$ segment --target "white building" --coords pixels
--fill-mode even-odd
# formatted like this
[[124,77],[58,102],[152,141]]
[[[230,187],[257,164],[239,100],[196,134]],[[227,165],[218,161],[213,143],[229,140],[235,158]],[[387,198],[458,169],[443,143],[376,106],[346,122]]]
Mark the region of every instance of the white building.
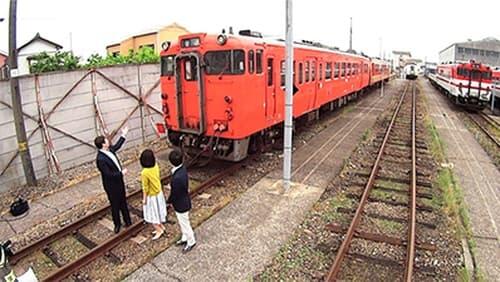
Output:
[[24,75],[30,73],[30,57],[38,54],[42,52],[45,52],[49,54],[53,54],[57,51],[63,48],[62,46],[58,44],[41,37],[39,33],[37,33],[34,38],[18,48],[18,67],[19,75]]
[[393,69],[394,71],[398,71],[404,68],[404,67],[407,63],[407,60],[411,59],[411,53],[406,51],[393,51],[392,54]]
[[453,43],[451,45],[439,52],[439,63],[462,62],[467,62],[471,60],[492,66],[500,66],[500,40],[492,37],[490,37],[477,41],[470,40],[466,42]]

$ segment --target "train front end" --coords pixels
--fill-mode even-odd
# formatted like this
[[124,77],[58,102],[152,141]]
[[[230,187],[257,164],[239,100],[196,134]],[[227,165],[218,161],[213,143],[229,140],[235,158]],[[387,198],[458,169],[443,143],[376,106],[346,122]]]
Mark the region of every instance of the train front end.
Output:
[[238,94],[241,77],[245,70],[245,53],[237,47],[226,44],[228,38],[225,34],[215,35],[208,35],[204,33],[181,35],[176,43],[163,43],[161,55],[161,87],[164,121],[168,131],[168,138],[171,143],[193,157],[201,156],[232,161],[239,161],[245,158],[248,152],[249,134],[239,124],[241,115],[236,118],[234,100]]

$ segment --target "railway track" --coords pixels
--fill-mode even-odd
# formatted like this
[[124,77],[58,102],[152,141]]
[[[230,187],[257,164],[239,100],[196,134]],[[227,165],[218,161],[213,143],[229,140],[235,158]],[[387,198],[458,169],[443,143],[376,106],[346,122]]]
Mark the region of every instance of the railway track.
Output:
[[496,144],[497,148],[500,148],[500,138],[496,137],[500,135],[500,124],[486,114],[480,112],[478,113],[469,113],[468,116],[471,121],[495,144]]
[[[102,218],[109,214],[110,209],[109,205],[103,207],[62,228],[61,229],[15,251],[14,255],[10,258],[10,262],[14,265],[24,259],[28,258],[37,251],[41,250],[44,255],[50,259],[57,268],[44,277],[40,277],[42,281],[58,281],[64,279],[77,272],[83,267],[101,257],[104,256],[113,263],[120,263],[120,258],[112,254],[110,251],[122,243],[135,236],[147,226],[142,218],[142,209],[135,207],[131,204],[132,200],[142,195],[141,189],[127,195],[130,212],[138,217],[134,223],[117,234],[115,234],[99,243],[94,242],[79,231],[83,228],[98,221]],[[68,263],[63,263],[64,259],[51,249],[52,245],[69,237],[71,237],[86,247],[88,250],[78,257],[72,260]],[[253,158],[248,158],[248,160],[239,163],[233,164],[225,168],[219,173],[209,178],[196,187],[191,188],[190,193],[192,197],[202,193],[225,177],[236,171]],[[163,183],[170,181],[170,175],[162,180]]]
[[[360,173],[359,176],[367,178],[361,196],[354,195],[354,198],[360,199],[348,228],[331,224],[327,228],[337,233],[345,233],[342,243],[337,251],[335,258],[326,278],[327,282],[337,280],[342,270],[347,264],[348,257],[369,261],[378,260],[362,255],[357,255],[355,251],[351,251],[352,243],[355,239],[373,243],[385,243],[406,249],[400,253],[405,253],[404,258],[400,257],[401,261],[391,264],[403,266],[404,281],[412,281],[415,263],[416,248],[434,250],[433,245],[417,242],[417,222],[416,217],[417,209],[433,209],[417,203],[419,197],[433,197],[422,191],[431,187],[431,184],[417,178],[417,175],[425,175],[424,171],[420,171],[418,164],[422,159],[429,158],[425,143],[417,138],[417,128],[422,125],[417,125],[416,92],[415,82],[409,82],[402,94],[379,146],[377,156],[372,166],[370,173],[366,174]],[[401,205],[406,206],[407,220],[406,236],[393,236],[369,231],[361,227],[363,218],[383,217],[387,219],[387,215],[379,215],[366,211],[367,204],[372,202],[381,202],[385,205]],[[396,203],[390,193],[405,194],[406,203]],[[384,192],[386,197],[393,200],[381,200],[374,195],[376,190]],[[402,168],[406,173],[395,173]],[[395,188],[406,186],[405,190]],[[381,182],[385,183],[385,187],[381,186]],[[398,218],[397,213],[392,219]]]

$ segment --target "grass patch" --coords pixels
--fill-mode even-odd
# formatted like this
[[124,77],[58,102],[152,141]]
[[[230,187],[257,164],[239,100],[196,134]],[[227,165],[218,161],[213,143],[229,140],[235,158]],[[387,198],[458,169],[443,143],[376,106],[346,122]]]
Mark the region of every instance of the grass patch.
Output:
[[400,199],[400,197],[397,197],[402,195],[397,195],[393,193],[388,192],[378,189],[372,189],[371,194],[375,199],[386,200],[392,200],[393,198],[398,199]]
[[337,211],[339,207],[346,208],[352,208],[354,204],[353,202],[354,200],[349,198],[344,194],[339,194],[339,195],[330,200],[328,204],[328,211],[323,212],[323,219],[327,221],[328,222],[334,221],[338,221],[342,219],[345,219],[345,215]]
[[[440,206],[445,213],[457,223],[458,234],[465,237],[472,256],[474,261],[476,256],[476,244],[472,236],[472,230],[469,216],[464,201],[463,193],[454,176],[453,171],[449,168],[441,168],[434,182],[434,186],[437,186],[442,191],[441,195],[437,196],[431,201],[433,205]],[[445,145],[441,139],[434,124],[430,118],[426,115],[425,120],[425,125],[431,137],[430,150],[435,160],[439,163],[443,163],[447,162],[445,154]],[[457,279],[461,281],[470,281],[469,270],[463,267],[458,270],[458,275]],[[474,274],[475,280],[484,281],[480,270],[476,264]]]
[[403,231],[403,224],[390,220],[380,219],[376,219],[376,224],[382,228],[383,230],[388,232],[393,233],[401,232],[402,229]]
[[386,188],[390,188],[399,190],[403,191],[407,191],[408,189],[408,184],[398,183],[386,180],[376,180],[375,185]]
[[371,136],[372,134],[372,130],[371,128],[367,128],[369,129],[366,129],[362,136],[362,140],[363,142],[367,141]]

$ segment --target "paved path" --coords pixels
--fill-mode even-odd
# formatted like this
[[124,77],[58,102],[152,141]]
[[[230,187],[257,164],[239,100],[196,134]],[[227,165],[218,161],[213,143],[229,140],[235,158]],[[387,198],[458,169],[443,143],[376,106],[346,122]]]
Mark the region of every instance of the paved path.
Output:
[[[389,100],[389,95],[379,99],[378,92],[374,91],[360,103],[359,107],[338,117],[335,122],[294,153],[293,158],[293,178],[294,184],[290,191],[284,193],[281,189],[281,169],[272,172],[215,215],[195,229],[198,245],[190,253],[183,255],[179,247],[172,246],[125,279],[128,281],[244,281],[263,270],[301,222],[314,203],[318,200],[329,182],[336,176],[342,167],[344,159],[348,158],[358,143],[364,131],[371,127]],[[399,84],[395,82],[391,85]]]
[[499,240],[500,216],[500,173],[486,153],[463,124],[451,108],[445,97],[432,87],[428,81],[421,84],[429,102],[431,116],[443,141],[446,145],[445,150],[449,162],[453,163],[453,171],[463,191],[466,204],[471,219],[473,236],[476,243],[476,262],[481,270],[485,273],[488,281],[500,281],[500,244]]

